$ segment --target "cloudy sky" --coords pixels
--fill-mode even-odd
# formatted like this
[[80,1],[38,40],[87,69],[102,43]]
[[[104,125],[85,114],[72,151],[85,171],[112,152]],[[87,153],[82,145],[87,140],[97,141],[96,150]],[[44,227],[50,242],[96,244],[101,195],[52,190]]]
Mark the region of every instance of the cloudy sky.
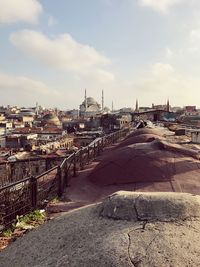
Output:
[[0,0],[0,100],[0,105],[9,105],[34,106],[36,102],[47,107],[57,107],[65,109],[77,108],[83,100],[85,87],[89,95],[93,97],[100,102],[102,88],[105,93],[105,104],[110,107],[113,100],[115,108],[134,106],[137,97],[141,106],[166,103],[168,97],[173,106],[194,105],[200,106],[200,0],[76,0]]

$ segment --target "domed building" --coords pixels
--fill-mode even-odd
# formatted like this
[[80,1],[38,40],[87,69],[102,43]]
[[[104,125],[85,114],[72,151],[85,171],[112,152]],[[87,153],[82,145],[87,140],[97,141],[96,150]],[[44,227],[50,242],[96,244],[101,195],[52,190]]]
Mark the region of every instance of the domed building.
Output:
[[34,111],[32,110],[34,109],[21,109],[19,113],[19,116],[23,117],[24,116],[34,117],[36,115]]
[[44,116],[42,119],[42,125],[44,126],[57,127],[61,127],[61,123],[58,117],[53,113],[49,113],[45,115]]
[[102,110],[101,106],[95,99],[91,97],[87,97],[86,92],[85,90],[85,99],[80,106],[80,116],[88,117],[93,116],[101,112]]

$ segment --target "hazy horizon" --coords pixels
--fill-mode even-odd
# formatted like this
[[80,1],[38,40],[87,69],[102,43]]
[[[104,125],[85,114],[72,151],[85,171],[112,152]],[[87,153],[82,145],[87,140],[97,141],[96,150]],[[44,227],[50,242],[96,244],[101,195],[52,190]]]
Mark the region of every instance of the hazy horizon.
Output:
[[87,88],[87,94],[101,103],[101,92],[103,88],[105,95],[105,106],[111,107],[112,100],[116,109],[124,107],[135,107],[135,102],[138,98],[140,106],[151,106],[151,104],[166,104],[168,97],[172,106],[200,105],[200,79],[199,75],[200,67],[200,2],[196,0],[187,1],[183,0],[98,0],[94,1],[68,0],[53,1],[49,0],[0,0],[1,55],[0,76],[1,105],[33,106],[37,102],[43,106],[64,109],[78,108],[84,99],[84,89]]

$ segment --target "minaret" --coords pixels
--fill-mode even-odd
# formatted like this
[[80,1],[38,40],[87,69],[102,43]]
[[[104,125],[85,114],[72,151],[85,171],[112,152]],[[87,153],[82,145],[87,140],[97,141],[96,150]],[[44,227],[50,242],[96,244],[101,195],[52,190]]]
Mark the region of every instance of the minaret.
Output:
[[78,107],[77,112],[78,110],[77,115],[77,119],[81,118],[80,117],[80,111]]
[[102,89],[102,113],[104,110],[104,91]]
[[112,100],[112,113],[114,110],[114,104]]
[[170,107],[169,100],[168,98],[167,105],[167,112],[170,112]]
[[138,100],[137,98],[136,102],[135,111],[138,112],[139,111]]
[[38,116],[39,110],[38,106],[38,102],[36,102],[36,116]]
[[87,112],[87,92],[85,88],[85,112]]

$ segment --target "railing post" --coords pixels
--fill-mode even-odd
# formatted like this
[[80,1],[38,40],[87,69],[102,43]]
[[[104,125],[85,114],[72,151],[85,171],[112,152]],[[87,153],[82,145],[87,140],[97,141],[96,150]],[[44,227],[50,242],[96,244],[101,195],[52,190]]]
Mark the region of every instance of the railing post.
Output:
[[63,191],[62,183],[63,185],[62,180],[62,171],[60,166],[58,166],[57,171],[58,186],[58,193],[57,193],[59,198],[60,196],[61,198]]
[[86,146],[83,150],[83,155],[82,153],[83,159],[82,158],[83,165],[83,169],[87,163],[87,150]]
[[101,152],[103,152],[104,146],[104,137],[102,137],[101,142]]
[[116,143],[115,142],[115,137],[114,139],[115,135],[113,132],[112,137],[112,144]]
[[76,153],[74,153],[73,160],[73,177],[76,177],[77,175],[76,170],[77,172],[76,167]]
[[50,168],[50,160],[47,158],[45,161],[45,166],[46,164],[45,168],[47,172]]
[[36,177],[32,176],[31,175],[30,182],[31,198],[31,204],[33,209],[35,209],[37,206],[37,181]]
[[83,150],[81,148],[79,151],[79,160],[80,170],[84,169],[83,168],[83,156],[82,158],[83,154]]
[[98,139],[97,146],[97,154],[99,157],[100,153],[100,141]]
[[87,162],[89,165],[90,161],[90,146],[88,144],[87,151]]
[[68,165],[68,161],[66,161],[65,168],[64,167],[65,171],[65,173],[64,171],[65,175],[64,177],[65,183],[65,187],[69,186],[68,185],[68,170],[69,172]]
[[94,155],[94,160],[96,157],[96,144],[95,142],[93,147],[94,149],[93,148]]

